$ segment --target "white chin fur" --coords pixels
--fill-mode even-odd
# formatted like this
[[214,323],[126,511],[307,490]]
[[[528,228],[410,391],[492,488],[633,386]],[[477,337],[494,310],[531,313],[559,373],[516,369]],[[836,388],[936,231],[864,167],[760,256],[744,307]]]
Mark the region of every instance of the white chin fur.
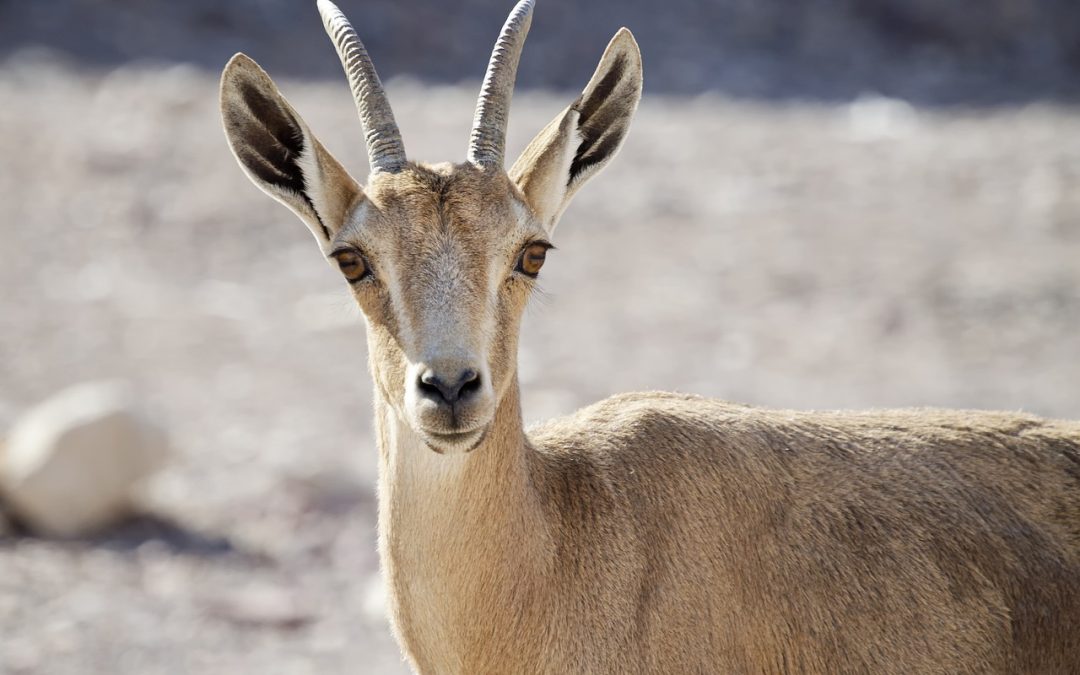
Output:
[[420,433],[425,443],[434,452],[445,455],[463,455],[475,449],[482,441],[486,435],[488,427],[484,427],[462,434],[449,435],[426,433]]

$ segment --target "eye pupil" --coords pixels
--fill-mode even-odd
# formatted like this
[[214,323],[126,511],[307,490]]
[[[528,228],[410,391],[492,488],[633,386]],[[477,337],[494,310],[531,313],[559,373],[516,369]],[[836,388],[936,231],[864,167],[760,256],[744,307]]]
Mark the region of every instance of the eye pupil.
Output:
[[536,276],[545,262],[548,246],[540,243],[535,243],[526,247],[521,256],[518,266],[518,270],[529,276]]
[[357,253],[350,251],[341,251],[334,255],[341,271],[348,281],[355,282],[364,278],[368,273],[366,265],[362,256]]

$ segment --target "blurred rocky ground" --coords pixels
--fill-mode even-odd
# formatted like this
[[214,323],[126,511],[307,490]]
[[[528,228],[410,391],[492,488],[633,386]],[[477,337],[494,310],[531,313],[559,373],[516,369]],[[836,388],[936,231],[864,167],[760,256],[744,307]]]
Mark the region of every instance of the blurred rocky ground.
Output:
[[[528,420],[562,414],[614,392],[639,389],[683,390],[779,408],[938,406],[1010,409],[1080,419],[1080,119],[1069,95],[1071,4],[995,1],[936,3],[798,2],[799,24],[770,2],[673,3],[653,17],[644,2],[571,4],[542,0],[522,65],[526,87],[515,97],[509,151],[512,157],[573,95],[546,90],[581,86],[615,26],[634,26],[650,66],[645,100],[622,155],[569,207],[523,328],[520,371]],[[217,72],[227,55],[244,48],[264,64],[325,144],[362,179],[367,169],[358,122],[339,67],[308,2],[42,2],[0,3],[0,437],[35,405],[76,382],[122,379],[138,394],[138,407],[170,436],[171,459],[141,490],[136,518],[102,533],[69,540],[36,537],[0,518],[0,673],[214,674],[404,672],[385,621],[376,570],[371,390],[361,318],[302,224],[247,183],[225,145],[217,113]],[[385,72],[420,76],[389,79],[389,92],[412,157],[462,159],[484,60],[507,7],[480,0],[470,5],[344,2]],[[884,40],[870,9],[888,7],[903,16],[937,17],[912,34],[958,35],[931,49],[922,38]],[[805,18],[813,11],[848,18],[833,32]],[[971,73],[969,94],[951,77],[932,72]],[[919,58],[961,66],[925,71]]]
[[[649,91],[688,94],[717,90],[739,97],[845,100],[868,91],[925,103],[1000,103],[1040,99],[1075,99],[1080,88],[1080,3],[1068,0],[782,0],[539,0],[519,79],[524,87],[574,88],[589,75],[604,44],[620,25],[630,26],[644,49],[646,83]],[[0,0],[0,59],[27,47],[55,49],[80,67],[106,67],[135,60],[191,63],[215,73],[234,52],[244,50],[274,72],[298,76],[339,79],[337,59],[325,49],[325,38],[311,0]],[[478,80],[512,0],[342,0],[340,5],[358,29],[384,77],[404,75],[430,82],[451,83]]]

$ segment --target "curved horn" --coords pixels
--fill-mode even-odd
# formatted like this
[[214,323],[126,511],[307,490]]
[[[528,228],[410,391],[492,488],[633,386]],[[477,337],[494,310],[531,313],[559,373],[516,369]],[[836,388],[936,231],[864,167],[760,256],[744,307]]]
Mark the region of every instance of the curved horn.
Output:
[[476,165],[501,167],[504,162],[506,129],[510,105],[520,54],[531,23],[534,0],[520,0],[506,20],[492,53],[477,104],[468,153],[468,160]]
[[366,49],[348,20],[335,4],[327,0],[318,0],[317,5],[327,32],[334,44],[347,76],[364,131],[371,172],[383,171],[394,173],[402,169],[407,161],[402,139],[384,90]]

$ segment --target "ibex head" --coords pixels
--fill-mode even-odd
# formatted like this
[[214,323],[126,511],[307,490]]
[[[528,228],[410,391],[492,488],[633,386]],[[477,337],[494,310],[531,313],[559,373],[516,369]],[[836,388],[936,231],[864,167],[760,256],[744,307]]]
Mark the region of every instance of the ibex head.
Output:
[[318,0],[318,7],[347,74],[363,126],[371,170],[367,185],[362,188],[322,145],[263,70],[249,57],[238,53],[226,66],[221,81],[221,110],[228,141],[243,170],[256,185],[297,214],[312,231],[325,255],[341,269],[366,317],[373,375],[384,399],[437,452],[464,452],[477,446],[492,421],[498,403],[514,381],[520,317],[544,260],[555,224],[578,187],[607,164],[620,148],[641,95],[642,78],[640,52],[630,32],[624,28],[614,36],[583,93],[536,136],[507,174],[503,167],[506,126],[518,60],[531,20],[533,0],[521,0],[510,15],[495,46],[479,97],[466,163],[427,165],[409,162],[389,102],[365,48],[344,15],[329,0]]

